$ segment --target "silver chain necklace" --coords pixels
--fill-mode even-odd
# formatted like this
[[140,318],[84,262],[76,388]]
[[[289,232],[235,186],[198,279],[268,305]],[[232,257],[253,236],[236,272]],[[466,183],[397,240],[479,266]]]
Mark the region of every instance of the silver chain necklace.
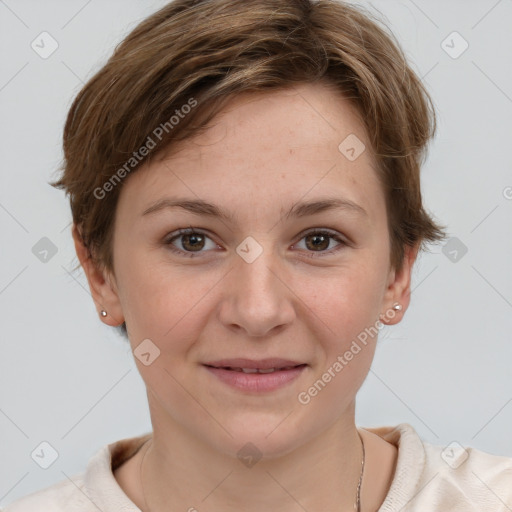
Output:
[[[358,512],[362,511],[361,510],[360,505],[360,493],[363,476],[364,472],[365,458],[365,449],[363,440],[361,436],[358,431],[358,435],[360,439],[362,448],[362,454],[361,471],[357,488],[356,495],[356,501],[354,505],[354,509]],[[145,492],[142,477],[142,466],[146,455],[149,448],[149,443],[141,460],[139,471],[139,477],[143,496],[144,506],[144,512],[151,512],[147,504]],[[150,439],[143,444],[147,444],[152,439]]]

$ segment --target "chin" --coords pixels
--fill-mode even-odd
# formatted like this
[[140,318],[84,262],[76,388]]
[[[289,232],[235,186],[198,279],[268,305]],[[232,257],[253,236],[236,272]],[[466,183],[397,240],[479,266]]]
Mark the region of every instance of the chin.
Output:
[[[242,415],[237,421],[226,421],[224,424],[232,437],[223,436],[223,447],[219,446],[218,448],[231,456],[239,458],[245,454],[262,457],[269,459],[281,457],[289,453],[307,441],[305,434],[304,425],[299,429],[281,410],[278,414],[274,413],[265,415],[260,412]],[[312,432],[308,438],[314,436]]]

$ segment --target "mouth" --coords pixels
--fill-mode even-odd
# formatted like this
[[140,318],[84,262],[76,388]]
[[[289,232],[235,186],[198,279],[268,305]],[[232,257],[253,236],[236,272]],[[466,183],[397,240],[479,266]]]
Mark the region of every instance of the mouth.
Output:
[[272,391],[282,387],[296,379],[306,368],[308,364],[295,361],[274,358],[274,359],[259,360],[239,359],[223,360],[205,363],[202,365],[205,367],[222,382],[239,390],[254,392]]
[[302,364],[290,366],[281,367],[261,368],[246,368],[240,367],[220,366],[206,365],[211,368],[216,368],[226,370],[238,372],[242,372],[248,374],[252,374],[256,373],[265,374],[272,373],[280,371],[286,371],[301,367],[307,364]]

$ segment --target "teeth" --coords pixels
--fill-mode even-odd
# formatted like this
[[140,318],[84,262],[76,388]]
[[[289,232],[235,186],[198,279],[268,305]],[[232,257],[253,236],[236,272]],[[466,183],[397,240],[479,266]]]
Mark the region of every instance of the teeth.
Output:
[[289,367],[277,368],[260,369],[254,368],[248,368],[230,367],[226,367],[226,369],[230,369],[229,370],[241,372],[249,374],[260,373],[271,373],[275,371],[286,370],[288,370],[296,367],[292,366],[287,366]]
[[232,370],[244,372],[242,373],[251,373],[249,374],[258,373],[270,373],[274,372],[277,368],[262,369],[252,368],[232,368]]

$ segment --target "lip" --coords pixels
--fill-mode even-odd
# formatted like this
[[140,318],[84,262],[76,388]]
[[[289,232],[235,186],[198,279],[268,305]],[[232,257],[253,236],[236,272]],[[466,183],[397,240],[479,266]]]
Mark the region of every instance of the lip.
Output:
[[[207,370],[222,382],[240,391],[256,393],[270,392],[284,387],[296,379],[304,372],[308,365],[304,363],[302,364],[287,360],[280,359],[280,360],[264,360],[268,368],[279,368],[284,362],[286,366],[297,366],[287,370],[277,370],[270,373],[245,373],[240,371],[232,370],[222,367],[203,365]],[[248,360],[243,360],[238,359],[230,360],[229,364],[225,365],[225,360],[221,362],[223,366],[230,366],[241,368],[263,368],[255,363],[261,365],[263,361],[251,361],[252,365],[248,367]],[[273,364],[279,363],[275,366],[270,366],[269,361],[273,361]],[[243,366],[235,366],[234,361],[238,364],[243,363]]]
[[203,363],[208,366],[219,368],[223,367],[256,369],[283,368],[293,366],[298,366],[304,364],[303,362],[290,360],[281,358],[270,358],[258,360],[243,358],[234,358],[232,359],[224,359]]

